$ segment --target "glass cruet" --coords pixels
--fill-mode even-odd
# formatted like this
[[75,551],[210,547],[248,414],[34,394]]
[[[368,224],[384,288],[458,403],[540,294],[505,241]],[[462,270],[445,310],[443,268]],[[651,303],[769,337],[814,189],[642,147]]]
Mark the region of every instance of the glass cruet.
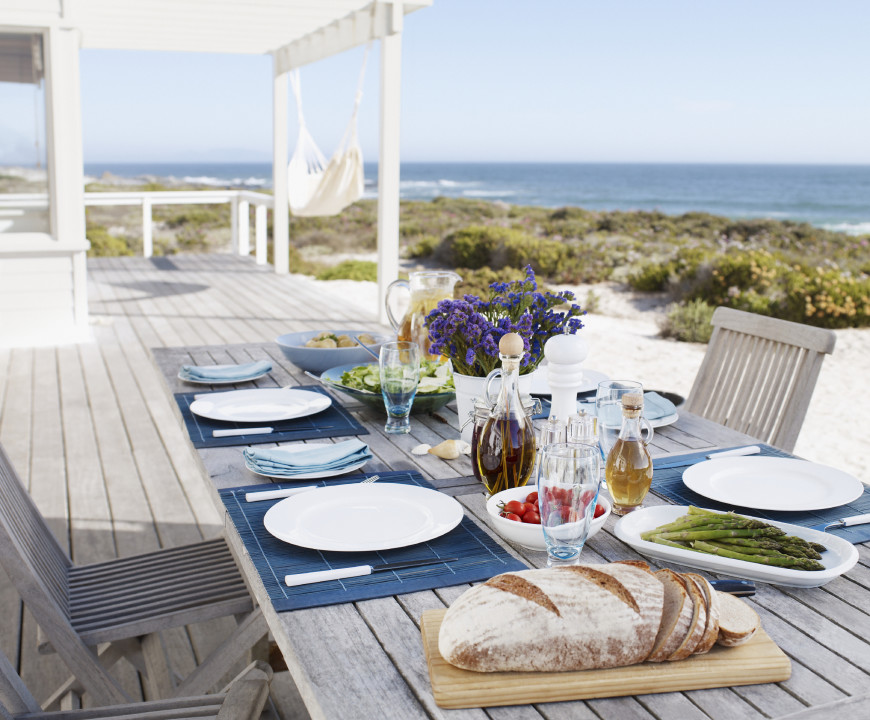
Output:
[[508,333],[502,337],[499,343],[499,355],[501,362],[501,386],[498,399],[480,434],[477,449],[478,472],[490,496],[505,489],[527,485],[534,466],[536,444],[532,422],[521,402],[518,385],[520,363],[524,355],[523,339],[517,333]]
[[[642,417],[643,405],[643,392],[632,392],[622,396],[622,425],[618,438],[608,454],[605,469],[607,487],[613,499],[613,512],[617,515],[624,515],[640,507],[650,488],[653,475],[653,463],[647,446],[653,435],[653,428],[646,419]],[[643,438],[643,429],[648,431],[647,437]]]

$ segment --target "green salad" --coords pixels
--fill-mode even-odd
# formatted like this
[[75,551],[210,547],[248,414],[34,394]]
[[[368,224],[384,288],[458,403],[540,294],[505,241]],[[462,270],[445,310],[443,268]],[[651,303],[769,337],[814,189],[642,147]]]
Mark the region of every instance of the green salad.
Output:
[[[422,360],[420,366],[420,378],[417,391],[418,394],[434,394],[454,391],[451,363],[431,360]],[[341,375],[341,385],[353,389],[370,391],[377,393],[381,392],[378,363],[369,364],[355,367]]]

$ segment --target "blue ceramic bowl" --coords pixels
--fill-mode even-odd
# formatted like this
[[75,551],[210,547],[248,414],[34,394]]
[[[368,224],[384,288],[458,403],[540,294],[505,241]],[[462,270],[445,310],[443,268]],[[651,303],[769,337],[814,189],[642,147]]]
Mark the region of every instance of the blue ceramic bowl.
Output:
[[[323,330],[288,333],[280,336],[275,340],[286,358],[292,363],[301,369],[314,373],[320,373],[335,366],[349,363],[359,365],[369,362],[373,359],[366,349],[359,346],[343,348],[315,348],[305,347],[305,343],[320,334]],[[373,336],[377,342],[369,346],[377,354],[383,343],[389,341],[390,337],[359,329],[351,330],[343,329],[333,330],[329,329],[332,334],[355,336],[367,333]]]
[[[361,365],[378,365],[373,362],[364,362],[362,363],[353,363],[328,369],[321,374],[321,380],[327,382],[329,386],[357,400],[371,408],[386,414],[384,402],[381,393],[368,393],[352,388],[341,385],[341,378],[343,373]],[[421,414],[433,412],[443,407],[454,398],[456,393],[452,392],[416,394],[410,414]]]

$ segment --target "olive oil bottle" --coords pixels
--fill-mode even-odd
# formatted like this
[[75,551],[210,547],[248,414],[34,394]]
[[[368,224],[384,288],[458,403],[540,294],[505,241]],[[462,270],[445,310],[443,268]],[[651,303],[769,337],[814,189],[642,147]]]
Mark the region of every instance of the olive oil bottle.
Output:
[[[643,393],[627,393],[622,398],[623,421],[618,439],[608,454],[605,471],[607,486],[613,500],[613,512],[618,515],[624,515],[640,506],[649,491],[653,475],[653,464],[647,445],[652,437],[652,429],[648,422],[641,417],[643,406]],[[643,424],[649,431],[649,436],[644,440],[641,428]]]

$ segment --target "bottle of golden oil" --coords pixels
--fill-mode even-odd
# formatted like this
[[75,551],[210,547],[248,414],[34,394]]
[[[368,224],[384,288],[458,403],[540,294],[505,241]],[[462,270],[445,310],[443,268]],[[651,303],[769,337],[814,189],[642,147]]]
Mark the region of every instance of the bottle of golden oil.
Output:
[[[627,514],[641,505],[650,488],[653,475],[653,464],[647,446],[652,438],[653,431],[647,420],[641,417],[643,408],[643,393],[627,393],[622,398],[622,407],[623,415],[622,426],[618,439],[608,454],[605,471],[607,486],[613,500],[613,512],[618,515]],[[648,437],[644,440],[641,426],[649,431]]]

